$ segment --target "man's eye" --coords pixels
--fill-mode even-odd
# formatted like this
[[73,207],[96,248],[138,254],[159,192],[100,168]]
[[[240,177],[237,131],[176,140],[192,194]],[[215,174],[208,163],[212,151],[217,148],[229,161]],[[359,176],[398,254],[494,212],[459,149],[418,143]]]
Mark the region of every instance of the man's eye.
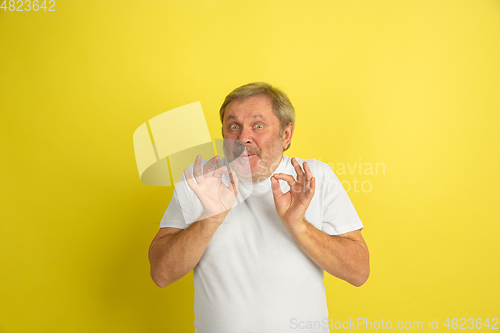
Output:
[[232,125],[231,124],[230,129],[238,129],[238,126],[236,125]]
[[262,124],[258,124],[257,126],[256,124],[256,128],[260,129],[264,127],[263,126]]

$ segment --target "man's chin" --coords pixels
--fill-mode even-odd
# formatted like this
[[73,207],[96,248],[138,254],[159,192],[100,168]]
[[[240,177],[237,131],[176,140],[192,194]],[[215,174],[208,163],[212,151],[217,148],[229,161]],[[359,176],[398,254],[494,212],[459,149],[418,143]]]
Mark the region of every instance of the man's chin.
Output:
[[262,166],[260,158],[256,156],[251,158],[245,157],[240,156],[229,163],[232,170],[234,170],[239,180],[246,182],[260,182],[265,180],[270,177],[269,171],[269,170]]
[[250,164],[246,158],[246,162],[244,158],[239,158],[235,159],[229,163],[231,169],[234,170],[239,180],[247,181],[251,181],[252,177],[252,172]]

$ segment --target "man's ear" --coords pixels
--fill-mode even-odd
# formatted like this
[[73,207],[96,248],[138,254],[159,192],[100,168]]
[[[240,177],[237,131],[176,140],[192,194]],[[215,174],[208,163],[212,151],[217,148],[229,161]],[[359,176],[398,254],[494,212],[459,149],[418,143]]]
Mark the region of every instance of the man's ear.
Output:
[[282,136],[283,142],[283,150],[287,150],[289,148],[293,133],[294,128],[294,124],[291,122],[290,122],[284,131]]

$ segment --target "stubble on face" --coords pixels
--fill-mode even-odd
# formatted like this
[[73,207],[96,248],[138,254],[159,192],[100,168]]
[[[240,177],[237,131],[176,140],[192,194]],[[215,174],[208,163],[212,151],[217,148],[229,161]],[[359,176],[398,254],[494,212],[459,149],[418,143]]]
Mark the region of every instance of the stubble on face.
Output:
[[[278,135],[264,150],[244,144],[238,140],[226,139],[223,140],[223,147],[226,158],[232,170],[234,170],[240,180],[251,182],[260,182],[269,178],[279,165],[283,154],[282,141],[282,136]],[[253,154],[256,156],[250,158],[258,158],[256,170],[251,170],[250,159],[247,155],[249,154]]]

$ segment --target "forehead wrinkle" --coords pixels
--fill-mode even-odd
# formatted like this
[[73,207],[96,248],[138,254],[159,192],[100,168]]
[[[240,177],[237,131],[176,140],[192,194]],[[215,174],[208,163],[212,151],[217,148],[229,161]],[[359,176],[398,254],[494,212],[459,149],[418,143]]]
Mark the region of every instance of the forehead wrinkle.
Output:
[[[255,119],[259,118],[261,119],[265,119],[265,117],[260,114],[257,114],[249,116]],[[234,115],[229,115],[226,120],[230,120],[233,119],[238,120],[239,117],[238,117]]]

